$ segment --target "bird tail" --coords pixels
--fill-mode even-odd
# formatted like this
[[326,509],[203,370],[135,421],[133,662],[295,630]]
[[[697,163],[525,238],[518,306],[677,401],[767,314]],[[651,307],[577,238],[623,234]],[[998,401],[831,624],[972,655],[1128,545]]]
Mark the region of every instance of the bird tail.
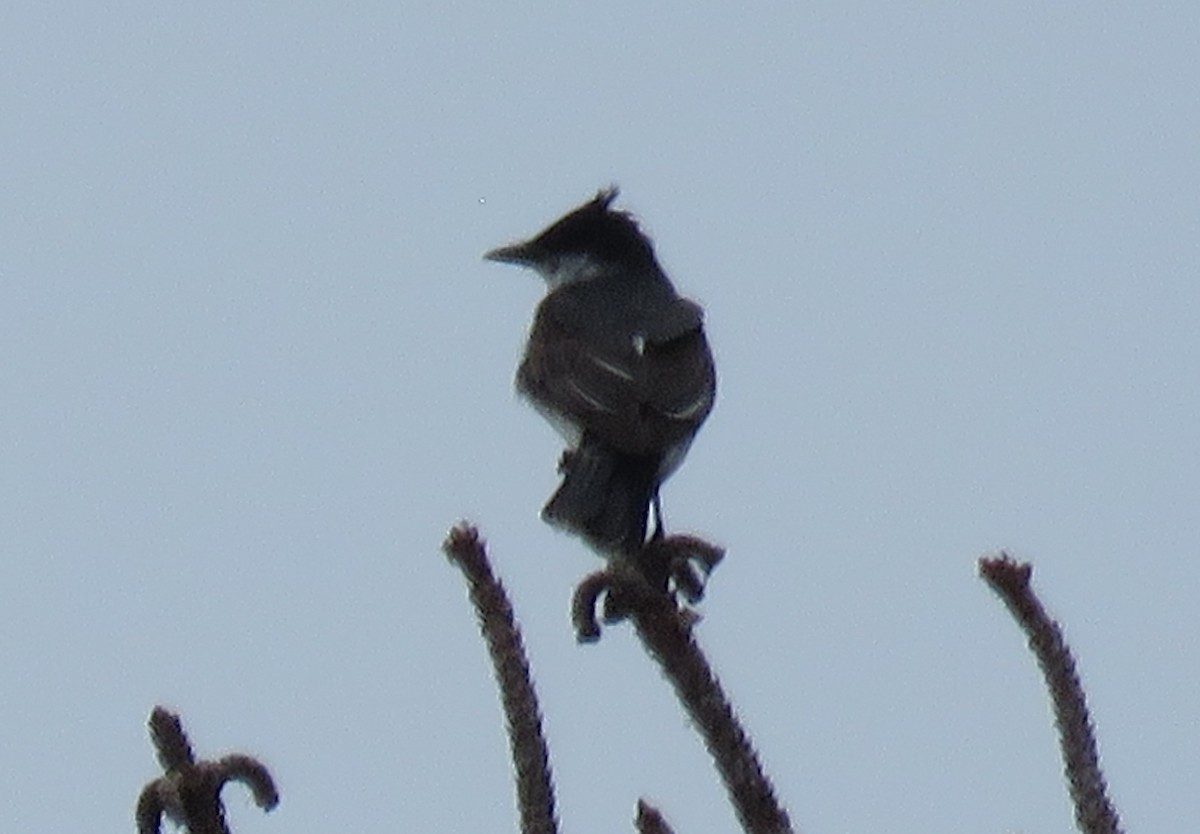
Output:
[[585,435],[578,448],[565,454],[559,468],[564,477],[561,485],[543,509],[542,517],[546,522],[582,536],[591,546],[605,554],[619,553],[634,556],[643,548],[650,504],[656,487],[660,460],[656,457],[626,455],[615,452]]

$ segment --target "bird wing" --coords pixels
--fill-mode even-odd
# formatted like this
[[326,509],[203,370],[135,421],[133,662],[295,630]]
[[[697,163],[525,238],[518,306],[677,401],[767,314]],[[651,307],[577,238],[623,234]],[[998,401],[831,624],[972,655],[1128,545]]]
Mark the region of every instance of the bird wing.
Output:
[[544,300],[535,317],[528,348],[516,378],[519,390],[540,406],[592,432],[614,448],[629,454],[660,454],[689,438],[710,412],[715,394],[713,365],[698,306],[681,298],[636,333],[591,327],[567,295],[552,294]]

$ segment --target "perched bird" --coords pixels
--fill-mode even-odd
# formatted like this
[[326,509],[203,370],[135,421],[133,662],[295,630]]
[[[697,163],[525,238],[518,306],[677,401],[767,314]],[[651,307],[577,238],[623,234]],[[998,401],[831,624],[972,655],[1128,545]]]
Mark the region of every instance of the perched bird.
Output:
[[704,332],[702,308],[679,296],[656,260],[652,245],[629,214],[610,207],[619,192],[613,187],[569,213],[529,240],[491,250],[485,259],[531,267],[547,282],[549,291],[537,309],[516,381],[517,389],[561,432],[569,445],[558,468],[564,481],[541,512],[545,521],[580,535],[601,553],[636,556],[645,543],[650,504],[655,505],[655,536],[663,534],[659,486],[679,465],[714,404],[716,384],[713,360]]

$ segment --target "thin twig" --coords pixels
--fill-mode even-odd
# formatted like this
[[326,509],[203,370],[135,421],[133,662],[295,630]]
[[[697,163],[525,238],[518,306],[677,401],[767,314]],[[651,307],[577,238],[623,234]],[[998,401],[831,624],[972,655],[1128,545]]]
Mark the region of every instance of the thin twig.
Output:
[[1106,793],[1106,784],[1100,767],[1094,731],[1090,720],[1084,691],[1077,674],[1074,660],[1058,625],[1049,616],[1030,586],[1032,567],[1025,563],[1018,563],[1002,553],[999,558],[980,559],[980,573],[989,586],[999,595],[1028,637],[1030,645],[1043,672],[1052,700],[1066,774],[1074,804],[1077,828],[1085,834],[1122,834],[1119,818]]
[[163,815],[186,827],[190,834],[229,834],[219,793],[228,781],[240,781],[250,789],[257,805],[267,811],[272,810],[279,802],[278,792],[268,769],[258,760],[246,755],[232,754],[215,761],[196,760],[179,716],[161,707],[154,707],[148,722],[152,740],[165,774],[146,785],[139,796],[135,813],[139,834],[159,834]]
[[443,546],[446,555],[463,573],[468,583],[470,599],[475,608],[481,631],[487,643],[501,695],[516,774],[517,793],[522,834],[556,834],[558,829],[548,748],[543,733],[537,698],[519,630],[516,624],[511,604],[501,583],[494,575],[488,561],[485,547],[475,527],[462,523],[451,530]]
[[657,661],[692,720],[699,730],[725,784],[742,827],[752,834],[783,834],[792,830],[788,815],[780,804],[751,744],[703,653],[694,640],[689,625],[693,621],[678,609],[668,594],[655,589],[632,571],[621,571],[615,559],[613,565],[614,582],[619,582],[622,595],[631,603],[629,613],[639,637],[650,655]]
[[638,834],[674,834],[673,830],[658,810],[643,799],[639,799],[637,807],[637,815],[635,819],[635,826]]

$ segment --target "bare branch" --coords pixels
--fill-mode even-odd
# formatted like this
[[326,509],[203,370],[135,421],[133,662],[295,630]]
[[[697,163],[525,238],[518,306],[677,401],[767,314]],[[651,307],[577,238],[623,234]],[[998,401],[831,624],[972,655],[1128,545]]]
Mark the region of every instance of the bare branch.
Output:
[[637,807],[637,815],[635,819],[635,824],[638,834],[674,834],[673,830],[667,823],[660,812],[643,799],[639,799]]
[[778,801],[753,748],[705,657],[693,638],[690,626],[693,621],[688,612],[681,612],[668,594],[651,587],[635,570],[622,570],[615,560],[610,571],[639,636],[651,656],[657,661],[695,725],[699,730],[725,784],[743,828],[753,834],[781,834],[792,831],[788,815]]
[[1058,625],[1049,616],[1030,586],[1032,567],[1026,563],[1018,563],[1002,553],[999,558],[983,558],[979,563],[981,576],[1000,597],[1026,634],[1045,678],[1051,697],[1078,828],[1085,834],[1122,834],[1119,817],[1106,794],[1106,784],[1100,767],[1094,731],[1089,716],[1084,692],[1076,671],[1075,662]]
[[148,720],[148,725],[159,762],[165,771],[177,769],[194,762],[194,755],[178,716],[161,707],[155,706]]
[[219,793],[227,781],[243,781],[252,791],[259,806],[268,811],[277,805],[279,798],[275,785],[265,766],[253,757],[235,754],[214,762],[195,759],[178,715],[160,707],[155,707],[148,722],[153,742],[165,773],[145,786],[139,796],[135,812],[139,834],[160,834],[162,817],[166,816],[193,834],[229,834]]
[[135,814],[139,834],[159,834],[162,816],[165,810],[164,793],[159,783],[163,780],[159,779],[151,782],[144,787],[138,799]]
[[470,598],[475,608],[481,631],[487,643],[501,695],[516,773],[521,830],[525,834],[555,834],[558,830],[548,748],[543,733],[538,703],[523,645],[510,602],[502,585],[491,570],[484,545],[475,527],[462,523],[451,530],[443,546],[444,553],[463,573],[468,582]]
[[239,781],[251,790],[256,804],[267,812],[277,806],[279,799],[278,791],[268,770],[258,760],[245,755],[233,754],[224,757],[210,766],[213,770],[212,778],[222,785],[230,781]]
[[596,618],[596,607],[599,596],[607,591],[609,579],[606,569],[589,575],[576,587],[572,603],[572,620],[576,633],[576,638],[580,643],[595,642],[600,638],[601,630]]

